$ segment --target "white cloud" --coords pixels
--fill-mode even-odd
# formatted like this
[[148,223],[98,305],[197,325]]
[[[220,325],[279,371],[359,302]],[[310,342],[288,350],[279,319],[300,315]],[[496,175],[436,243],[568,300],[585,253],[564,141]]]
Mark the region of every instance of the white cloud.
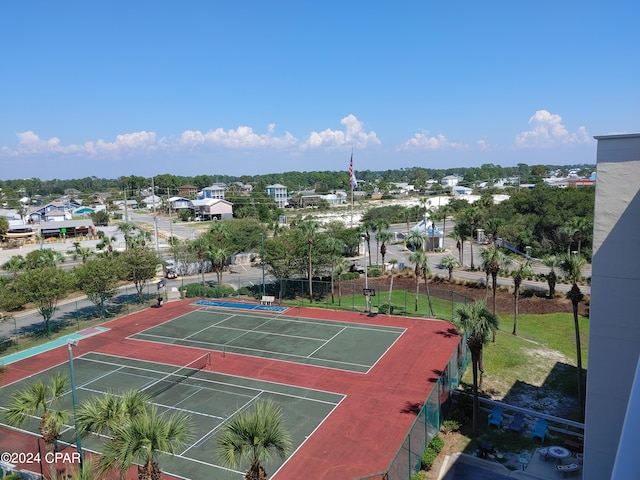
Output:
[[320,132],[312,131],[304,144],[300,145],[302,149],[311,148],[316,148],[324,146],[334,147],[338,146],[347,145],[355,146],[363,148],[369,145],[376,145],[381,143],[375,132],[365,132],[363,128],[363,124],[354,114],[350,114],[342,119],[340,123],[345,126],[345,130],[336,130],[326,129]]
[[553,114],[546,110],[538,110],[529,120],[530,130],[522,132],[516,136],[516,146],[524,148],[557,146],[560,145],[589,143],[591,139],[584,126],[579,127],[576,132],[570,133],[562,122],[562,116]]
[[428,132],[423,133],[417,133],[411,138],[400,145],[397,149],[400,150],[434,150],[453,149],[460,150],[467,149],[468,145],[456,142],[450,142],[443,134],[439,134],[436,136],[428,136]]
[[491,145],[486,142],[486,140],[482,139],[480,141],[479,139],[476,143],[477,148],[482,151],[487,151],[491,149]]
[[200,131],[189,130],[182,133],[180,137],[180,144],[192,147],[202,144],[230,148],[252,148],[267,147],[282,148],[294,145],[298,142],[288,131],[281,137],[272,136],[275,130],[275,124],[268,125],[268,133],[260,135],[254,132],[252,128],[247,126],[240,126],[236,129],[225,130],[220,128],[203,133]]
[[3,147],[2,151],[11,156],[38,154],[76,154],[78,153],[93,156],[103,153],[120,153],[126,151],[145,149],[154,149],[156,133],[143,131],[128,134],[118,135],[114,142],[107,142],[100,140],[93,142],[89,141],[82,144],[75,144],[63,145],[58,137],[52,137],[48,139],[42,139],[32,131],[26,131],[17,133],[18,143],[17,147],[12,149],[7,147]]
[[353,115],[348,115],[341,120],[344,130],[327,130],[310,133],[306,141],[301,141],[288,132],[276,136],[276,125],[272,123],[267,126],[266,133],[258,133],[248,126],[240,126],[235,129],[216,128],[208,131],[194,130],[187,130],[176,136],[158,138],[155,132],[141,131],[117,135],[114,141],[96,140],[89,140],[83,143],[64,145],[58,137],[43,139],[32,131],[17,133],[18,142],[16,146],[0,146],[0,155],[10,157],[47,154],[68,155],[83,155],[88,157],[125,155],[130,152],[140,153],[171,149],[175,151],[215,147],[231,149],[258,149],[262,148],[283,149],[301,149],[347,145],[362,147],[381,143],[375,132],[366,132],[363,127],[363,123]]

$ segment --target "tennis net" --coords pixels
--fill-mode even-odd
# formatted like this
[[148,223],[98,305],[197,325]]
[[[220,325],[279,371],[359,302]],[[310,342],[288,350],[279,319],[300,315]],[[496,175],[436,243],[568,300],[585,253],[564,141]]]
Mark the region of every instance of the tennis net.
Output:
[[186,365],[179,368],[174,371],[150,384],[142,389],[150,398],[156,397],[173,387],[183,382],[208,366],[211,365],[211,357],[209,352]]

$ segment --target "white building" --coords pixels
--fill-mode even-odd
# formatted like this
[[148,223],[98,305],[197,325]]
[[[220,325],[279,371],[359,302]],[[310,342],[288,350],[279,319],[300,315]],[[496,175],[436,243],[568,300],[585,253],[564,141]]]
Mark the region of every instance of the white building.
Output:
[[594,223],[592,272],[590,308],[589,353],[586,399],[584,462],[583,480],[599,480],[606,479],[623,480],[640,478],[640,462],[638,458],[638,446],[640,442],[640,427],[637,416],[632,414],[640,408],[638,396],[631,397],[634,378],[637,384],[636,371],[640,355],[640,325],[636,300],[640,289],[640,257],[637,253],[637,239],[640,225],[640,134],[597,136],[597,176]]
[[283,208],[287,203],[287,187],[283,185],[279,184],[274,184],[266,187],[266,194],[272,197],[279,207]]

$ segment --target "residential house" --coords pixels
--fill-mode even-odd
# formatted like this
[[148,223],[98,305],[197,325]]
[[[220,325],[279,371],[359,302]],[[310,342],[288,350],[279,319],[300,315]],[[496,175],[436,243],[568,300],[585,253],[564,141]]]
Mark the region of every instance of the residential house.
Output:
[[123,210],[125,209],[125,205],[127,209],[137,209],[138,207],[138,203],[136,200],[130,199],[132,200],[115,200],[113,201],[113,205],[117,207],[118,209]]
[[162,198],[156,195],[152,195],[142,199],[142,201],[145,205],[147,209],[159,209],[162,205]]
[[406,196],[415,191],[414,185],[409,184],[405,182],[400,182],[396,183],[389,183],[389,194],[396,196]]
[[167,199],[167,206],[168,210],[175,211],[186,209],[192,209],[193,207],[192,201],[184,197],[178,196],[174,196]]
[[227,187],[225,183],[217,183],[205,188],[198,194],[198,199],[225,199],[225,191]]
[[74,188],[69,188],[64,190],[64,196],[70,198],[76,198],[81,195],[82,195],[82,192]]
[[195,186],[190,184],[186,184],[179,187],[178,188],[178,195],[184,197],[191,198],[195,198],[199,189]]
[[216,219],[221,220],[231,218],[233,217],[233,205],[232,203],[222,199],[201,199],[197,200],[193,200],[192,203],[196,218],[199,217],[204,220],[209,220]]
[[283,208],[287,203],[287,187],[283,185],[279,184],[273,184],[266,187],[266,191],[267,195],[271,196],[279,207]]
[[473,191],[473,189],[471,188],[458,185],[457,185],[453,187],[452,188],[455,195],[471,195]]
[[454,187],[459,184],[460,179],[461,178],[456,175],[449,175],[442,178],[441,183],[442,187],[446,188],[449,187]]
[[71,220],[72,218],[71,210],[79,207],[81,205],[58,202],[52,202],[50,203],[32,210],[27,213],[29,220],[36,223],[51,221],[58,221]]

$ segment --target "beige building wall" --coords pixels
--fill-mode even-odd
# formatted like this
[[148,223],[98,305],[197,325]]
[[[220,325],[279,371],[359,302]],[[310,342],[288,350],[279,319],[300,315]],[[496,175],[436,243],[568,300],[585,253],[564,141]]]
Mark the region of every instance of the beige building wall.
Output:
[[[596,195],[595,206],[591,295],[584,462],[583,480],[611,479],[640,350],[640,134],[598,136]],[[640,458],[633,458],[628,468],[638,468]],[[640,439],[640,432],[636,432],[636,449]],[[629,471],[629,478],[640,478]]]

